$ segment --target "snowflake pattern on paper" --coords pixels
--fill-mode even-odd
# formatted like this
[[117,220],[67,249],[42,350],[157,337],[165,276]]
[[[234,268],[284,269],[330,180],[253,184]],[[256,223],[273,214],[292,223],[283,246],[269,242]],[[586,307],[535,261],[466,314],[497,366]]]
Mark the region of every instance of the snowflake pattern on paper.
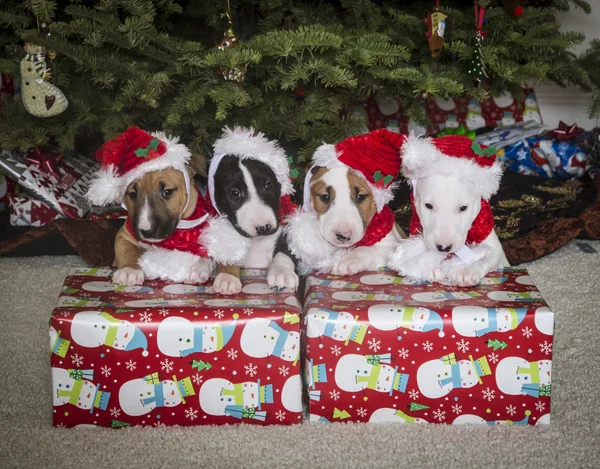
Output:
[[419,399],[420,393],[420,392],[414,389],[413,389],[409,391],[409,397],[414,400],[415,400]]
[[154,423],[153,426],[158,428],[159,427],[165,427],[167,426],[163,423],[159,421],[158,421]]
[[331,353],[335,356],[337,357],[341,355],[342,350],[340,346],[335,345],[331,347]]
[[254,377],[257,373],[257,366],[252,364],[253,363],[249,363],[249,364],[244,366],[245,372],[245,373],[251,377]]
[[367,410],[361,407],[362,408],[357,409],[357,415],[362,418],[366,417],[367,413]]
[[120,416],[121,412],[122,411],[118,408],[115,407],[110,409],[110,413],[113,418],[117,418]]
[[289,374],[289,367],[284,366],[280,366],[282,367],[279,367],[279,374],[285,377],[287,377]]
[[530,328],[526,326],[527,327],[522,328],[522,332],[523,336],[529,339],[533,334],[533,330]]
[[499,355],[495,353],[492,352],[492,353],[488,355],[488,359],[490,363],[494,364],[498,363],[499,359]]
[[160,362],[161,368],[164,371],[168,373],[170,373],[173,369],[173,361],[168,361],[170,360],[166,359],[165,360]]
[[463,339],[459,340],[461,341],[456,342],[457,347],[460,352],[465,353],[469,351],[470,347],[470,342]]
[[107,377],[111,375],[111,368],[106,365],[105,365],[101,367],[101,374],[105,377]]
[[514,416],[516,413],[517,409],[514,405],[510,405],[506,407],[506,411],[510,416]]
[[536,409],[538,412],[542,412],[545,411],[545,403],[543,402],[536,402],[535,405]]
[[159,310],[159,314],[163,316],[164,317],[165,317],[169,314],[169,310],[164,308]]
[[125,363],[126,368],[130,371],[134,371],[136,368],[136,362],[132,361],[134,360],[130,360]]
[[197,418],[198,414],[198,410],[190,408],[186,409],[185,408],[185,412],[186,418],[187,418],[193,421],[194,420]]
[[400,358],[407,359],[409,355],[409,350],[404,348],[398,350],[398,354]]
[[234,349],[230,349],[227,351],[227,355],[229,359],[234,360],[238,358],[238,351]]
[[482,390],[482,394],[484,399],[490,402],[494,399],[495,399],[495,390],[493,390],[488,387],[484,390]]
[[251,308],[244,308],[243,313],[249,316],[252,316],[254,313],[253,309]]
[[454,404],[452,407],[452,411],[456,414],[458,415],[458,414],[462,413],[462,406],[458,404]]
[[378,352],[380,350],[381,346],[381,341],[374,338],[372,338],[372,339],[368,341],[368,349],[374,352]]
[[218,319],[222,319],[224,316],[225,312],[221,310],[218,310],[214,311],[214,316]]
[[83,366],[84,361],[83,357],[80,356],[76,353],[70,356],[71,361],[76,367],[80,367]]
[[340,392],[336,390],[332,390],[334,391],[330,391],[329,395],[332,400],[335,401],[339,400],[340,396]]
[[427,341],[422,344],[423,348],[423,350],[428,351],[426,352],[430,352],[433,350],[434,344],[428,341]]
[[553,344],[546,341],[543,341],[545,342],[539,344],[540,348],[540,351],[546,355],[551,355],[552,353],[552,348]]
[[192,376],[192,380],[195,385],[201,385],[204,379],[203,376],[197,373],[196,374]]
[[152,313],[144,312],[138,314],[141,322],[147,323],[151,322],[152,318]]
[[433,411],[433,414],[434,418],[440,422],[444,421],[446,417],[446,412],[440,409],[437,409]]
[[286,412],[281,410],[280,410],[275,413],[275,416],[278,421],[282,421],[284,420],[286,416]]

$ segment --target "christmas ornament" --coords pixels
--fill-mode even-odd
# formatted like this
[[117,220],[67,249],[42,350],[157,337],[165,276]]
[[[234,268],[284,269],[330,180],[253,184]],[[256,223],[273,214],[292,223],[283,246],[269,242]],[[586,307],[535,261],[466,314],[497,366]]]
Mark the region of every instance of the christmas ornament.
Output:
[[559,121],[559,127],[551,131],[551,135],[558,141],[566,141],[571,140],[580,135],[584,133],[584,131],[582,128],[578,127],[576,123],[570,126],[566,124],[562,121]]
[[[223,50],[236,47],[237,39],[233,30],[233,26],[231,16],[231,9],[229,0],[228,1],[226,16],[228,21],[228,29],[224,32],[224,36],[221,42],[217,46],[218,50]],[[245,65],[231,69],[224,69],[218,68],[217,71],[226,80],[230,81],[243,82],[245,78],[246,69]]]
[[504,0],[503,5],[505,10],[510,14],[517,17],[522,16],[524,9],[522,3],[525,3],[524,0]]
[[301,87],[297,87],[295,90],[295,92],[296,96],[301,97],[303,97],[305,92],[305,89]]
[[43,47],[26,42],[25,47],[26,55],[21,62],[20,66],[22,86],[22,98],[24,106],[29,113],[37,117],[52,117],[62,113],[68,108],[68,101],[60,89],[47,81],[50,79],[50,70],[47,66],[45,61],[46,53]]
[[484,62],[483,63],[482,48],[483,38],[485,34],[482,30],[483,20],[485,11],[484,7],[478,5],[476,0],[474,4],[476,27],[475,48],[472,55],[468,71],[469,75],[473,77],[476,86],[479,86],[488,76]]
[[592,132],[589,142],[589,159],[592,166],[597,168],[600,167],[600,127],[596,127]]
[[440,56],[442,50],[444,45],[444,37],[448,15],[439,10],[439,0],[436,0],[436,4],[435,11],[430,12],[425,20],[427,27],[426,37],[428,38],[429,46],[432,57],[436,58]]

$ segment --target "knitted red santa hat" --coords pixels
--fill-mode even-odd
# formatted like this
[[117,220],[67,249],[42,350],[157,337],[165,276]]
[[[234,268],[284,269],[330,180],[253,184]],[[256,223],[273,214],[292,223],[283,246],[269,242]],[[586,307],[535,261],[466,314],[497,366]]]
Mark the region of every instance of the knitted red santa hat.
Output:
[[[346,166],[365,179],[371,188],[378,213],[382,211],[385,205],[393,199],[393,193],[396,186],[395,181],[400,169],[400,150],[407,137],[384,129],[380,129],[367,134],[348,138],[334,145],[324,144],[317,148],[313,158],[313,166],[332,168]],[[309,210],[310,190],[310,170],[305,181],[304,193],[305,209]]]
[[187,175],[186,167],[191,155],[189,149],[184,145],[179,143],[177,138],[167,138],[163,132],[150,134],[136,127],[130,127],[126,131],[103,145],[95,154],[96,158],[101,164],[101,169],[98,173],[96,178],[91,184],[87,194],[88,199],[95,205],[104,205],[115,202],[121,202],[130,183],[147,173],[170,168],[181,170],[186,178],[186,183],[189,195],[189,179]]
[[[469,182],[475,185],[482,198],[481,210],[472,225],[467,238],[467,244],[482,242],[490,233],[494,225],[494,221],[489,201],[492,196],[497,192],[502,174],[502,167],[496,160],[495,148],[483,146],[467,137],[461,136],[446,136],[438,138],[419,138],[414,135],[410,135],[402,147],[402,172],[412,185],[414,194],[419,179],[436,174],[444,174],[453,175],[463,182]],[[414,205],[414,200],[412,196],[413,210],[410,229],[412,236],[422,232],[421,224]]]

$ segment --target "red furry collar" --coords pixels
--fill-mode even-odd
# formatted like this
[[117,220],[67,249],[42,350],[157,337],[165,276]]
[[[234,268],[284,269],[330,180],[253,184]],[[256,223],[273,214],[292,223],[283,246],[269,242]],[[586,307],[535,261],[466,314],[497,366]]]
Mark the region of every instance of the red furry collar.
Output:
[[394,213],[389,206],[386,205],[382,210],[374,216],[370,222],[364,235],[360,241],[352,247],[367,246],[371,246],[377,243],[387,236],[394,227],[395,221]]

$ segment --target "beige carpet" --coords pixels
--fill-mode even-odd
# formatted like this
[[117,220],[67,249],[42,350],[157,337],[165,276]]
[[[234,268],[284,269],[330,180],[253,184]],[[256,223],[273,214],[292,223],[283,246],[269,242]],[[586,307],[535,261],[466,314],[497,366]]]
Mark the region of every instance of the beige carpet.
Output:
[[[68,267],[82,263],[76,257],[58,258],[0,259],[0,348],[0,468],[142,468],[146,469],[190,467],[201,468],[398,468],[563,468],[576,469],[600,467],[600,284],[600,254],[583,254],[574,244],[527,266],[557,317],[553,375],[553,419],[551,425],[535,427],[508,426],[363,425],[341,424],[298,425],[290,428],[242,426],[151,429],[121,429],[62,430],[50,428],[52,412],[48,350],[48,319]],[[600,242],[589,243],[600,251]]]

